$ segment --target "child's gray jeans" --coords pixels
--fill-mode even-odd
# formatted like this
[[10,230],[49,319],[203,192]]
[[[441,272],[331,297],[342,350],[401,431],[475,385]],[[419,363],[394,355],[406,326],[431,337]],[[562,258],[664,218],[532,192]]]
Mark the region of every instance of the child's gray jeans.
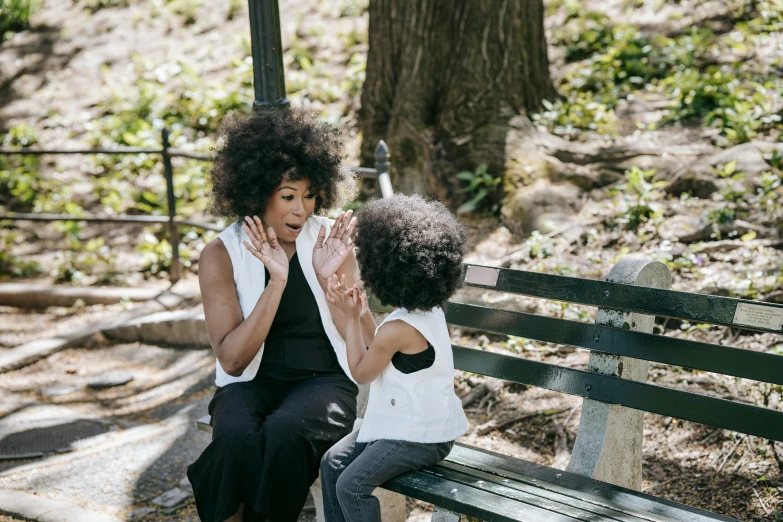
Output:
[[325,517],[327,522],[381,522],[380,502],[371,494],[375,488],[386,481],[403,473],[433,465],[442,460],[450,453],[454,441],[438,443],[423,443],[395,440],[379,440],[367,443],[356,443],[358,429],[336,443],[324,456],[320,466]]

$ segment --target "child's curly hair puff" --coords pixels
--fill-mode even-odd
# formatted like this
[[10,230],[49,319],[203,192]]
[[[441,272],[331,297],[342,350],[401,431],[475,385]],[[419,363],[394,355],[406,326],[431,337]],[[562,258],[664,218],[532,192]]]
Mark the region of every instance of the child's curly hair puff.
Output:
[[465,230],[455,217],[442,203],[435,201],[426,201],[418,195],[408,196],[396,193],[392,198],[375,200],[364,205],[358,214],[356,241],[358,252],[357,256],[362,278],[366,286],[383,304],[404,308],[409,311],[419,310],[426,311],[443,304],[462,284],[462,266],[466,235]]

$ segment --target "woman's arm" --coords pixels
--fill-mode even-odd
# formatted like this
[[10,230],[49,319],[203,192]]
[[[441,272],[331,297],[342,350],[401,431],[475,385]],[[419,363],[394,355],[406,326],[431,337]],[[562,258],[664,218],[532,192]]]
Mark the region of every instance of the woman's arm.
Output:
[[[352,236],[356,221],[351,210],[345,212],[341,212],[331,226],[327,236],[325,225],[321,225],[313,252],[313,265],[319,284],[326,295],[328,291],[328,280],[335,274],[343,275],[351,281],[351,285],[358,280],[358,268],[353,247]],[[346,335],[345,322],[345,317],[339,308],[330,303],[329,308],[333,319],[340,334],[344,339]]]
[[[359,279],[359,270],[353,247],[351,247],[348,256],[335,273],[342,278],[344,274],[347,287],[352,287]],[[347,334],[346,329],[346,321],[345,316],[337,305],[327,300],[330,312],[340,335],[345,339]],[[318,275],[318,280],[321,287],[325,294],[328,292],[328,278],[323,278]]]
[[199,281],[203,302],[208,335],[214,352],[223,370],[231,376],[239,376],[255,357],[267,336],[273,320],[277,311],[286,281],[278,279],[272,279],[263,291],[250,316],[244,320],[236,291],[231,260],[225,246],[220,239],[215,239],[208,244],[201,253],[199,263]]

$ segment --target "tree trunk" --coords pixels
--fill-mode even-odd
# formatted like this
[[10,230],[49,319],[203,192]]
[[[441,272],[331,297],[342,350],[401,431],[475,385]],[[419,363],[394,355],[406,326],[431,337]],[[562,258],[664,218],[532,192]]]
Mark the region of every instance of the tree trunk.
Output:
[[544,9],[542,0],[371,0],[369,8],[369,50],[359,123],[363,134],[362,157],[365,164],[372,164],[375,144],[381,139],[387,140],[392,156],[392,180],[395,190],[434,195],[452,206],[459,202],[459,183],[454,175],[461,170],[473,170],[482,163],[488,164],[490,174],[503,175],[507,167],[508,134],[514,120],[529,125],[524,112],[538,108],[542,99],[551,98],[556,94],[549,75],[543,20]]

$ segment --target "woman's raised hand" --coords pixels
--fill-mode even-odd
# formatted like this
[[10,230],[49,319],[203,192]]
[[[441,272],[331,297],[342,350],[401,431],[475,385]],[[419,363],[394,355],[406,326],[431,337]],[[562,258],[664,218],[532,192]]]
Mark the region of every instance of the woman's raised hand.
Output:
[[331,229],[330,234],[326,238],[326,228],[322,225],[312,254],[313,268],[320,279],[325,280],[333,276],[348,256],[353,245],[352,236],[356,221],[352,216],[353,212],[349,211],[340,213]]
[[258,259],[264,264],[270,275],[270,280],[287,281],[288,276],[289,264],[287,255],[278,242],[273,228],[269,227],[266,235],[263,230],[263,225],[260,219],[256,215],[251,218],[246,216],[242,227],[249,237],[251,241],[252,245],[243,240],[243,245]]

